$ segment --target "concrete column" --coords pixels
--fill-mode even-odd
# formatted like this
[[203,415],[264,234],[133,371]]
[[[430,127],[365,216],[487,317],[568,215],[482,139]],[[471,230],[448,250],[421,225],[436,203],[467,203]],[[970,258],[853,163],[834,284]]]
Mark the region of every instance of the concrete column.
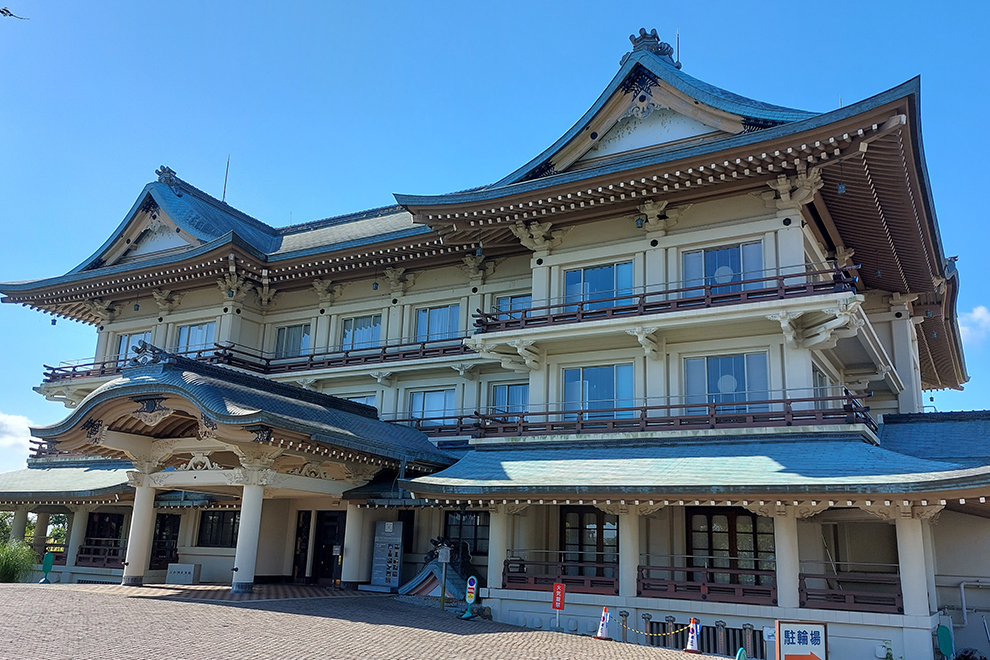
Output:
[[776,579],[778,606],[786,608],[799,608],[799,574],[800,570],[798,537],[797,530],[797,519],[792,516],[774,516],[774,530],[776,565]]
[[931,612],[935,612],[939,610],[935,577],[937,569],[935,559],[934,542],[931,524],[931,520],[921,520],[924,543],[924,550],[929,606]]
[[[331,336],[331,321],[333,318],[332,314],[327,313],[316,316],[316,322],[314,328],[312,345],[317,354],[333,347],[335,343]],[[319,309],[323,309],[328,311],[329,305],[320,303]]]
[[[550,289],[550,270],[546,263],[548,254],[545,252],[536,252],[531,260],[532,282],[532,297],[533,305],[538,307],[548,304],[550,298],[552,297]],[[537,260],[543,262],[538,265]]]
[[778,217],[790,218],[792,221],[790,225],[777,231],[778,264],[781,273],[786,274],[803,272],[805,267],[804,236],[801,226],[801,216],[798,210],[790,210],[778,213]]
[[122,586],[141,586],[145,572],[149,566],[151,551],[151,539],[153,532],[155,517],[154,503],[155,495],[155,489],[149,485],[148,475],[139,473],[135,490],[135,496],[127,542],[126,555],[123,573]]
[[[793,348],[784,343],[783,348],[784,370],[785,380],[784,384],[785,398],[806,398],[812,396],[813,390],[813,375],[811,351],[803,348]],[[812,404],[805,404],[809,408]]]
[[371,574],[362,570],[362,560],[367,554],[367,539],[365,535],[365,516],[366,510],[355,505],[349,503],[346,510],[341,575],[341,582],[352,583],[368,582]]
[[[915,336],[916,329],[908,312],[908,306],[904,305],[897,308],[904,316],[900,319],[892,319],[890,323],[891,329],[892,344],[891,357],[898,375],[904,386],[904,390],[898,394],[898,413],[917,413],[923,411],[923,393],[920,387],[921,381],[916,357],[917,351]],[[923,323],[920,331],[926,331]]]
[[237,541],[234,564],[234,575],[231,593],[253,593],[264,491],[263,485],[245,484],[242,488],[241,508]]
[[79,548],[85,543],[85,537],[88,525],[88,515],[91,510],[89,507],[75,506],[70,506],[72,515],[67,543],[66,554],[66,566],[77,566]]
[[619,549],[619,594],[623,597],[637,597],[637,578],[640,555],[640,521],[638,507],[629,507],[626,513],[620,512],[618,521]]
[[899,517],[895,520],[899,569],[904,610],[905,615],[927,616],[930,614],[928,591],[928,568],[925,561],[924,541],[921,520],[916,518],[905,518]]
[[40,555],[44,554],[47,541],[48,531],[50,523],[50,513],[36,513],[36,522],[32,544],[35,551]]
[[10,530],[10,539],[24,541],[28,516],[28,507],[18,507],[15,508]]
[[489,546],[487,584],[489,589],[502,589],[502,572],[508,549],[508,539],[509,517],[505,510],[505,505],[499,505],[497,509],[490,511]]

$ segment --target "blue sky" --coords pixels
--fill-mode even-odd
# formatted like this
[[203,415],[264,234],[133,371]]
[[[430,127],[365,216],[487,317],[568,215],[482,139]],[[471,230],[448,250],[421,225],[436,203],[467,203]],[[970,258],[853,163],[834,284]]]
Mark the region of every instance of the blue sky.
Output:
[[[987,409],[990,318],[984,250],[988,239],[975,151],[967,145],[984,140],[990,65],[985,45],[990,8],[986,3],[957,3],[937,14],[930,3],[832,2],[691,3],[623,2],[380,3],[270,2],[69,3],[5,0],[11,11],[31,20],[0,19],[0,219],[5,245],[0,282],[61,275],[91,254],[116,227],[159,165],[166,164],[187,181],[220,197],[226,162],[231,157],[227,202],[273,226],[297,223],[393,203],[391,193],[443,193],[496,181],[537,154],[573,125],[610,81],[634,31],[654,28],[671,44],[680,29],[683,70],[696,77],[758,100],[822,112],[868,97],[921,74],[924,143],[946,255],[958,255],[962,286],[958,304],[971,380],[964,392],[931,392],[938,410]],[[58,422],[69,411],[33,393],[45,365],[93,355],[96,330],[62,320],[53,328],[48,317],[10,304],[1,307],[0,472],[23,466],[27,425]]]

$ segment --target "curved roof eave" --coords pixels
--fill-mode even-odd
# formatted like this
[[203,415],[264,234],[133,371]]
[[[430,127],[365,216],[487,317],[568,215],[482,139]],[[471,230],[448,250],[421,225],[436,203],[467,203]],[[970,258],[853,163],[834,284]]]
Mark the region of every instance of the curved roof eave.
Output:
[[357,239],[334,244],[316,246],[267,256],[267,261],[272,263],[287,260],[312,256],[327,252],[352,248],[421,235],[434,232],[433,228],[423,225],[384,234],[376,235],[367,239]]
[[820,128],[834,122],[841,121],[891,102],[907,97],[917,96],[920,90],[920,78],[916,77],[907,82],[869,98],[839,109],[754,132],[744,133],[675,150],[644,154],[593,168],[568,172],[540,178],[484,188],[468,192],[437,195],[421,195],[393,194],[396,200],[402,207],[455,205],[489,201],[503,197],[536,191],[542,189],[648,166],[661,164],[771,140]]

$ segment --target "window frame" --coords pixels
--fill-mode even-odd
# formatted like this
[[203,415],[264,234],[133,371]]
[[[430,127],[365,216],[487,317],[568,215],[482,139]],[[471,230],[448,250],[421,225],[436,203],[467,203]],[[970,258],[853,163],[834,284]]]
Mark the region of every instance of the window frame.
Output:
[[[349,316],[340,318],[339,323],[339,345],[341,351],[373,349],[380,347],[382,342],[382,330],[384,315],[380,312]],[[372,319],[371,329],[377,327],[377,332],[375,337],[368,343],[356,343],[353,337],[354,331],[352,330],[352,336],[349,343],[345,335],[347,331],[346,327],[348,322],[352,323],[365,319]],[[373,323],[377,317],[377,326]]]
[[[489,552],[490,530],[490,512],[475,510],[453,511],[447,510],[444,516],[444,537],[454,542],[463,541],[468,541],[470,556],[488,556]],[[463,519],[457,521],[456,526],[458,533],[456,537],[451,534],[451,516],[473,516],[476,521],[469,526]],[[464,536],[464,529],[470,529],[471,533],[469,537]],[[479,542],[483,542],[483,549],[479,547]]]
[[[566,311],[576,311],[576,305],[581,303],[584,310],[599,309],[604,309],[633,303],[633,299],[620,299],[620,296],[632,295],[636,287],[636,259],[632,256],[626,258],[574,267],[561,267],[561,299],[564,303]],[[607,267],[612,269],[612,289],[597,291],[584,291],[587,283],[586,272]],[[569,273],[581,273],[581,278],[579,284],[581,292],[573,294],[568,292],[568,277]],[[629,266],[629,282],[628,287],[619,284],[617,280],[619,275],[617,266]],[[603,296],[599,294],[608,294]]]
[[[412,321],[414,328],[413,335],[417,343],[424,343],[438,341],[461,339],[463,335],[461,328],[461,301],[446,304],[425,306],[416,308]],[[434,312],[438,312],[445,309],[448,316],[447,323],[447,329],[434,336],[431,330],[431,317]],[[421,331],[420,322],[424,311],[426,315],[426,326],[425,333]]]
[[[636,406],[636,388],[637,360],[631,359],[603,364],[586,364],[560,365],[559,398],[564,410],[571,410],[573,406],[579,407],[585,414],[585,419],[613,419],[630,418],[635,416],[634,411],[629,410],[617,414],[613,412],[615,408],[631,408]],[[581,386],[581,400],[571,400],[568,395],[568,388],[567,371],[580,371],[578,383],[587,382],[584,376],[585,370],[609,368],[613,369],[612,384],[614,396],[609,400],[613,403],[610,408],[600,408],[601,413],[594,413],[595,408],[589,408],[589,403],[610,401],[607,399],[589,399],[585,397],[585,387]],[[618,379],[616,371],[617,367],[628,367],[631,371],[628,385],[631,389],[631,397],[624,397],[619,395]],[[564,416],[568,419],[576,419],[576,413],[570,413]],[[628,405],[618,405],[622,402],[628,402]]]
[[[749,405],[751,393],[763,393],[763,400],[769,399],[772,388],[771,352],[768,347],[711,353],[691,354],[681,354],[682,391],[684,403],[690,414],[707,414],[707,406],[711,404],[718,406],[718,413],[745,412],[759,412],[768,410],[767,404]],[[745,389],[739,391],[745,398],[735,401],[723,401],[713,400],[714,397],[723,396],[729,397],[729,393],[709,392],[709,360],[729,358],[742,357],[745,371],[746,385]],[[751,389],[750,384],[748,356],[763,355],[766,378],[766,389]],[[704,359],[704,394],[694,393],[690,387],[688,361]],[[691,406],[704,406],[704,410],[695,408],[691,413]],[[692,400],[696,397],[703,397],[705,400]]]
[[[740,239],[736,241],[725,243],[717,243],[679,251],[680,261],[679,265],[681,277],[679,287],[685,289],[680,297],[692,297],[704,295],[704,287],[710,283],[712,293],[723,293],[742,290],[753,290],[766,288],[766,282],[757,282],[736,288],[732,287],[754,275],[761,278],[766,272],[766,255],[764,239],[760,238]],[[734,248],[739,250],[740,269],[738,273],[732,273],[732,277],[739,276],[738,280],[731,280],[727,282],[708,281],[719,276],[714,274],[706,276],[706,254]],[[744,246],[760,245],[760,257],[759,268],[755,270],[747,269],[747,265],[744,261],[745,252]],[[701,253],[701,278],[690,278],[688,272],[687,258],[692,255]],[[698,289],[689,289],[696,285]]]
[[[239,525],[240,510],[234,509],[208,509],[200,512],[197,530],[196,546],[204,548],[236,548]],[[214,533],[207,534],[207,521],[214,518],[219,518],[219,522],[215,524]],[[225,538],[224,528],[231,523],[230,538]],[[203,538],[207,536],[214,536],[215,538]]]
[[[284,359],[304,356],[309,354],[312,349],[312,328],[313,324],[308,320],[297,323],[277,326],[274,329],[274,342],[273,353],[274,359]],[[300,348],[296,351],[289,351],[285,346],[289,339],[288,335],[290,331],[297,329],[301,328],[300,341]]]
[[[117,359],[122,361],[130,359],[132,351],[137,341],[143,340],[150,344],[152,337],[153,331],[151,328],[141,331],[122,333],[117,333]],[[126,350],[121,344],[126,340],[127,344]]]
[[[213,348],[216,341],[216,328],[217,324],[216,320],[210,320],[176,326],[175,343],[175,351],[178,353],[185,353],[204,350]],[[184,346],[182,336],[184,330],[190,333],[193,328],[199,328],[201,327],[209,327],[209,334],[211,338],[200,344],[190,344],[187,338]]]
[[[420,426],[440,426],[445,424],[456,423],[457,403],[457,387],[443,387],[441,388],[419,388],[407,391],[406,399],[408,404],[407,412],[410,418],[424,420]],[[438,416],[430,418],[426,414],[426,394],[444,392],[444,409],[440,411],[429,410],[429,412],[439,412]],[[423,407],[419,410],[414,409],[413,400],[418,395],[423,395]],[[448,392],[452,400],[452,408],[446,408]],[[448,414],[453,414],[453,417],[447,417]]]
[[[507,381],[505,382],[493,382],[490,384],[489,401],[489,409],[492,414],[512,414],[526,412],[528,408],[529,396],[529,381]],[[525,387],[525,393],[524,401],[518,404],[509,403],[509,389],[518,387]],[[497,390],[500,388],[506,388],[506,402],[502,408],[499,407]]]
[[[717,568],[770,571],[775,570],[776,560],[775,531],[772,518],[768,518],[739,507],[685,507],[685,539],[686,553],[691,568],[703,568],[712,575],[714,581],[727,584],[756,584],[755,576],[752,582],[740,581],[740,574],[717,573]],[[694,563],[696,538],[693,534],[707,534],[707,547],[697,549],[707,551],[706,557],[714,564],[717,557],[714,553],[723,549],[714,548],[713,537],[715,533],[727,533],[727,546],[724,566],[709,565],[707,560],[704,566]],[[727,516],[727,532],[715,532],[712,520],[714,516]],[[707,530],[696,531],[693,524],[695,515],[707,516]],[[739,531],[738,520],[743,517],[752,518],[752,532]],[[760,551],[759,539],[770,536],[772,549],[768,551]],[[740,549],[740,536],[750,535],[752,549],[744,548]],[[773,584],[774,578],[770,576],[760,576],[760,585]],[[770,532],[760,531],[761,518],[764,524],[769,520]],[[739,552],[752,552],[752,557],[741,557]],[[691,572],[692,580],[698,582],[699,573]]]

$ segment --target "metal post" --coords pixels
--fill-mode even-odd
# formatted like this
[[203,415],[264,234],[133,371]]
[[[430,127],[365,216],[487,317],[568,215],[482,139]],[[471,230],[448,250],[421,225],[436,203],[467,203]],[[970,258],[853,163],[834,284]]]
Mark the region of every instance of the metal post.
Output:
[[715,622],[716,630],[716,638],[717,654],[722,655],[727,655],[727,636],[726,627],[727,625],[725,621],[719,620]]
[[667,648],[675,647],[674,640],[674,631],[676,628],[676,619],[673,615],[665,617],[667,637],[663,646]]
[[627,631],[628,627],[627,624],[629,615],[628,611],[623,610],[619,612],[619,615],[622,620],[622,626],[621,639],[623,643],[627,643]]
[[447,563],[442,563],[442,583],[440,599],[440,608],[442,611],[445,610],[446,591],[447,567]]
[[749,623],[744,623],[742,627],[743,629],[743,640],[744,648],[748,657],[754,657],[754,626]]
[[651,632],[651,625],[652,615],[649,613],[645,613],[641,615],[643,620],[644,630],[644,643],[648,645],[652,645],[651,639],[649,635]]

